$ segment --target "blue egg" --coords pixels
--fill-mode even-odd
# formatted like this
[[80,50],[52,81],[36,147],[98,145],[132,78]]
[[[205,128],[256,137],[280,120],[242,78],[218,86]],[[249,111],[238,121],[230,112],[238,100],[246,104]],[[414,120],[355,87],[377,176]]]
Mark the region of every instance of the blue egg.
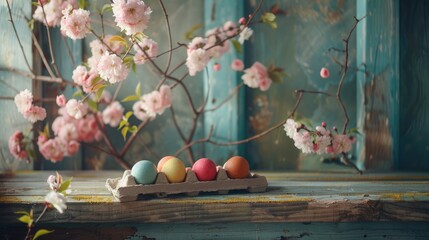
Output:
[[157,169],[155,165],[150,161],[146,160],[141,160],[134,165],[131,170],[131,174],[135,179],[136,183],[141,184],[152,184],[155,182],[157,175]]

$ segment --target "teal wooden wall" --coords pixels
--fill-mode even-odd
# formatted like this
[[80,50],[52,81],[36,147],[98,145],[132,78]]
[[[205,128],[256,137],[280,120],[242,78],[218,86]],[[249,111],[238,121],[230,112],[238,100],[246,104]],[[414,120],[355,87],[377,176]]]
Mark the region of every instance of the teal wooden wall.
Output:
[[[22,116],[17,110],[13,100],[0,100],[0,149],[2,154],[0,154],[0,170],[12,170],[17,168],[24,169],[32,169],[32,164],[28,165],[21,161],[14,161],[9,153],[8,146],[8,138],[17,130],[29,132],[31,129],[31,124],[26,120]],[[12,25],[9,21],[9,15],[6,1],[0,1],[0,36],[1,41],[0,54],[0,69],[9,68],[13,68],[21,71],[30,72],[27,66],[13,30]],[[31,16],[31,5],[23,1],[9,1],[12,9],[12,15],[30,66],[32,67],[33,61],[32,62],[31,34],[28,30],[27,23],[25,19]],[[33,85],[32,80],[10,72],[4,71],[0,71],[0,96],[13,97],[20,91],[26,89],[33,90]]]
[[[255,34],[244,47],[244,55],[233,51],[220,61],[223,70],[215,73],[209,65],[208,71],[186,81],[198,106],[209,93],[209,108],[228,95],[229,90],[241,82],[241,76],[227,70],[232,58],[242,58],[248,67],[256,60],[266,65],[273,63],[283,68],[288,75],[281,83],[274,83],[269,91],[265,92],[255,89],[245,89],[228,104],[198,121],[198,130],[193,140],[207,136],[211,125],[215,126],[214,139],[218,141],[238,140],[262,131],[287,117],[295,102],[292,91],[299,88],[333,91],[338,80],[340,67],[334,63],[333,58],[341,59],[342,54],[328,49],[344,47],[342,41],[354,22],[353,16],[367,16],[359,25],[350,43],[351,70],[344,87],[344,96],[351,120],[350,127],[356,126],[363,134],[359,136],[353,157],[361,168],[384,170],[396,169],[429,170],[427,154],[429,148],[428,131],[425,127],[429,120],[426,72],[427,29],[429,4],[424,1],[388,0],[383,1],[371,0],[352,1],[330,0],[322,1],[300,0],[266,0],[261,9],[266,12],[274,3],[286,11],[286,15],[277,17],[279,28],[274,30],[264,25],[254,26]],[[319,156],[303,155],[293,145],[292,140],[286,137],[283,130],[279,129],[265,137],[245,145],[225,147],[198,144],[194,148],[195,158],[206,156],[222,164],[229,155],[244,154],[250,161],[253,168],[272,170],[344,170],[345,168],[330,164],[322,164]],[[199,1],[181,1],[165,0],[173,30],[173,42],[187,42],[183,34],[196,24],[204,23],[205,31],[227,20],[235,20],[254,9],[258,1],[233,1],[221,0]],[[160,156],[173,154],[183,144],[173,125],[170,112],[166,111],[142,133],[142,140]],[[119,169],[113,158],[85,147],[79,155],[56,164],[44,161],[36,162],[35,168],[50,169]],[[335,101],[319,96],[306,96],[297,114],[312,119],[314,125],[326,120],[330,127],[342,125],[343,116]],[[7,17],[2,17],[0,33],[5,47],[0,47],[0,67],[14,67],[26,71],[24,62]],[[7,139],[15,129],[29,129],[29,125],[16,111],[13,101],[0,101],[0,109],[9,109],[2,113],[0,128],[3,133],[0,145],[3,152],[7,146]],[[117,99],[121,99],[141,81],[144,93],[151,91],[156,85],[158,77],[145,66],[138,68],[137,73],[131,73]],[[146,33],[160,44],[160,52],[167,50],[167,39],[164,20],[159,4],[155,2],[150,4],[153,10],[150,27]],[[13,14],[23,42],[24,48],[31,60],[31,38],[22,16],[31,16],[31,5],[12,0]],[[178,88],[173,91],[173,104],[179,123],[187,134],[190,130],[192,115],[182,90]],[[74,66],[68,59],[64,43],[57,29],[52,31],[57,61],[65,77],[70,79]],[[11,73],[0,71],[0,78],[19,90],[37,88],[31,81]],[[130,163],[143,159],[159,160],[144,149],[140,141],[136,141],[126,157]],[[90,38],[82,42],[67,41],[77,63],[89,56],[88,42],[95,38]],[[14,96],[15,92],[0,81],[0,96]],[[44,97],[55,96],[59,90],[45,84]],[[331,78],[320,79],[319,69],[327,66],[331,72]],[[119,148],[124,144],[122,137],[113,129],[109,133],[115,135],[115,143]],[[106,18],[106,33],[114,33],[112,18]],[[184,49],[173,60],[173,66],[186,57]],[[0,16],[7,16],[6,2],[0,2]],[[106,1],[91,2],[90,10],[103,5]],[[55,113],[53,103],[43,105]],[[161,58],[158,62],[163,66],[167,58]],[[99,29],[99,23],[93,22],[93,28]],[[185,153],[179,156],[186,162],[187,157]],[[74,90],[66,88],[66,93],[70,95]],[[184,69],[176,73],[178,77],[184,73]],[[41,28],[39,33],[43,36],[45,29]],[[130,110],[132,103],[124,105]],[[19,168],[32,168],[27,164]],[[45,37],[42,45],[47,47]],[[36,62],[36,70],[40,65]]]
[[[247,137],[260,132],[288,117],[295,103],[294,89],[321,90],[334,92],[340,78],[340,66],[335,63],[332,58],[342,61],[343,55],[335,51],[327,51],[331,48],[344,49],[342,39],[347,35],[354,22],[354,17],[356,13],[356,1],[338,1],[334,0],[326,1],[279,1],[269,0],[264,2],[262,9],[266,11],[275,4],[279,4],[280,8],[286,11],[286,15],[277,17],[278,29],[274,30],[265,25],[255,26],[255,33],[250,43],[252,47],[246,49],[246,65],[250,66],[255,61],[259,61],[266,65],[273,63],[284,69],[288,76],[280,83],[273,83],[270,89],[265,93],[257,89],[246,89],[246,111]],[[246,153],[255,168],[273,170],[282,170],[291,169],[304,170],[345,169],[332,164],[322,164],[319,156],[302,154],[295,148],[292,140],[286,136],[282,128],[265,137],[250,143],[246,145]],[[343,125],[344,118],[341,110],[335,99],[330,99],[320,95],[305,95],[301,105],[297,112],[299,116],[311,119],[314,126],[320,125],[323,120],[328,123],[330,127]],[[355,34],[353,34],[350,44],[350,65],[351,69],[345,83],[343,97],[351,119],[350,127],[354,127],[356,123],[356,87],[355,72],[356,62]],[[330,68],[331,76],[326,79],[322,79],[319,74],[321,67]],[[254,8],[257,1],[246,1],[246,12],[251,12]]]
[[399,160],[398,169],[417,170],[429,170],[429,160],[428,156],[429,152],[429,81],[428,82],[429,73],[429,2],[416,0],[408,1],[401,0],[399,6],[400,22],[399,26],[400,30],[400,62],[399,66],[400,78],[399,94],[400,98],[399,123]]

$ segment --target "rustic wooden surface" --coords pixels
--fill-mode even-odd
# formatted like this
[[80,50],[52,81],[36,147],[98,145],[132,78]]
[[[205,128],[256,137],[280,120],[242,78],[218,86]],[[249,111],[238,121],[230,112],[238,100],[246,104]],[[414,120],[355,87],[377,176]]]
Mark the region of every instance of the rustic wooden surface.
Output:
[[[62,215],[50,210],[41,221],[45,223],[90,223],[134,222],[145,223],[170,222],[190,223],[243,222],[343,222],[366,221],[429,221],[429,175],[423,173],[410,175],[404,173],[372,174],[361,176],[352,174],[284,173],[260,173],[268,177],[269,185],[267,192],[252,194],[242,192],[226,195],[203,194],[197,197],[188,197],[181,195],[161,199],[147,198],[140,201],[125,203],[115,202],[105,186],[106,178],[121,177],[122,172],[111,171],[101,172],[60,172],[67,178],[73,176],[72,192],[68,197],[68,211]],[[1,174],[0,191],[0,222],[11,223],[16,222],[15,211],[28,210],[33,206],[37,215],[43,208],[43,198],[49,190],[45,179],[53,172],[23,172],[15,175]]]
[[[50,210],[39,222],[39,228],[54,229],[54,234],[45,236],[45,239],[319,239],[429,239],[429,232],[427,228],[429,217],[429,175],[425,173],[368,173],[362,176],[355,174],[334,172],[328,173],[276,173],[258,172],[267,177],[269,184],[268,192],[253,194],[242,192],[227,195],[205,194],[195,197],[180,195],[160,199],[148,198],[133,202],[122,203],[116,202],[104,186],[107,178],[121,177],[122,171],[82,171],[76,172],[64,171],[60,173],[66,178],[73,177],[72,192],[68,197],[68,210],[62,215]],[[15,211],[28,210],[33,206],[36,216],[42,211],[44,195],[49,191],[46,179],[52,172],[48,171],[28,172],[13,174],[0,173],[0,239],[23,239],[25,234],[25,226],[17,220]]]

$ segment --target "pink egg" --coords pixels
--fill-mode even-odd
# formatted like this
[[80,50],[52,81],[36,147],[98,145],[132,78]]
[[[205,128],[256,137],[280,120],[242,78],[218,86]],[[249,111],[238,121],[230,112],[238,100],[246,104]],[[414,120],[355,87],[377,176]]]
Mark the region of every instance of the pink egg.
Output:
[[198,160],[197,160],[192,167],[192,171],[194,172],[197,177],[199,181],[210,181],[215,180],[217,173],[216,167],[215,163],[211,160],[207,158],[202,158]]

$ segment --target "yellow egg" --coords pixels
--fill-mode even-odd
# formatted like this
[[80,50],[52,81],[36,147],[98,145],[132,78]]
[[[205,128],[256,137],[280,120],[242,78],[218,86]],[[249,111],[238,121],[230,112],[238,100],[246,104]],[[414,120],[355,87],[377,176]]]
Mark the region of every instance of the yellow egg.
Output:
[[163,165],[161,171],[165,174],[167,178],[170,183],[179,183],[184,181],[186,176],[186,170],[185,166],[182,161],[176,158],[169,158]]

